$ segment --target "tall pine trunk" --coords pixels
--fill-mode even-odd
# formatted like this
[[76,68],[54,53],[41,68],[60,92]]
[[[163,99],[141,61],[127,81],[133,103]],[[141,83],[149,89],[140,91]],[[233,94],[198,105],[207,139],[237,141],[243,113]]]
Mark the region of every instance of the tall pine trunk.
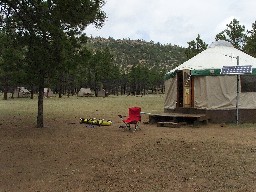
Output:
[[34,86],[32,84],[31,89],[30,99],[33,99],[34,97]]
[[8,92],[7,89],[8,91],[7,87],[4,86],[4,92],[3,90],[4,94],[4,98],[2,99],[7,100],[8,96]]
[[7,100],[8,96],[8,88],[7,81],[8,80],[4,79],[4,86],[3,87],[4,91],[3,89],[4,94],[4,98],[2,99]]
[[40,78],[39,83],[39,88],[38,103],[38,108],[37,123],[37,128],[43,128],[44,126],[43,111],[43,106],[44,90],[44,79],[43,74]]

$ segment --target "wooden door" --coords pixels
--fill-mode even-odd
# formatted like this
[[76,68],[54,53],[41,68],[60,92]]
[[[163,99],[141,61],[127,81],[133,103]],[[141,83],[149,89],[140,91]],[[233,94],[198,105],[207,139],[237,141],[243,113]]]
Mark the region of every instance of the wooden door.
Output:
[[193,97],[192,80],[190,73],[190,70],[185,70],[177,72],[177,103],[176,107],[182,107],[186,108],[193,107],[193,101],[194,101]]
[[192,96],[191,91],[191,80],[190,71],[188,70],[183,70],[183,107],[191,107],[192,100],[191,97]]
[[177,74],[177,100],[176,107],[179,108],[179,107],[183,107],[183,90],[184,92],[183,85],[183,71],[178,71]]

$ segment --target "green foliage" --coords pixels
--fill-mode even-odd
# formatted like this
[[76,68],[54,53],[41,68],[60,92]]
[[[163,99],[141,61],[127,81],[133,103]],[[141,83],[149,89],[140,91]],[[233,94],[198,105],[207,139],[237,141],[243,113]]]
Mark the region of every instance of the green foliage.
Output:
[[252,29],[246,33],[248,33],[248,34],[246,38],[246,43],[244,47],[245,52],[254,57],[256,57],[256,20],[252,25]]
[[158,67],[160,71],[165,69],[170,70],[177,66],[181,64],[186,60],[185,51],[183,47],[178,46],[169,44],[165,45],[159,44],[161,43],[148,42],[141,40],[133,40],[127,39],[119,40],[121,39],[116,40],[110,37],[107,39],[98,37],[93,39],[92,37],[88,39],[88,47],[91,49],[100,49],[109,48],[110,53],[113,55],[113,61],[115,65],[119,66],[122,71],[128,73],[132,66],[143,65],[147,66],[150,69],[154,67]]
[[[173,46],[169,44],[165,45],[161,45],[160,43],[148,42],[141,40],[133,40],[127,39],[119,40],[121,39],[115,40],[111,37],[107,39],[98,37],[93,39],[92,37],[88,39],[88,43],[87,45],[90,50],[104,49],[108,48],[109,52],[113,57],[112,63],[115,68],[112,73],[114,72],[117,73],[111,77],[116,77],[111,82],[117,86],[120,86],[123,94],[130,92],[134,93],[139,94],[145,93],[148,89],[156,90],[156,88],[163,87],[165,73],[170,70],[182,63],[186,60],[185,49],[181,47],[175,45]],[[119,72],[119,78],[117,75]]]
[[15,86],[20,85],[23,83],[26,75],[22,67],[25,62],[24,58],[25,48],[16,43],[16,38],[15,34],[12,34],[1,31],[0,34],[0,82],[2,82],[2,86],[3,86],[5,91],[9,90]]
[[216,35],[216,40],[224,40],[228,41],[236,48],[242,50],[245,42],[245,38],[246,36],[245,31],[245,27],[244,25],[240,25],[239,21],[237,19],[233,19],[230,23],[226,25],[227,27],[225,30]]
[[66,69],[65,64],[69,64],[72,62],[63,62],[68,58],[74,55],[71,51],[73,44],[76,40],[76,35],[82,33],[86,26],[92,23],[98,27],[102,26],[104,20],[106,16],[104,12],[100,8],[106,3],[102,0],[93,1],[87,0],[72,1],[64,0],[50,0],[44,1],[45,0],[36,1],[38,0],[25,1],[13,0],[11,1],[0,1],[0,5],[2,6],[2,27],[6,27],[8,30],[15,29],[20,36],[20,38],[28,48],[28,54],[26,57],[29,61],[28,66],[37,72],[42,76],[46,76],[47,73],[51,73],[55,70]]
[[[47,75],[55,73],[58,74],[60,84],[58,89],[62,90],[63,73],[64,75],[68,67],[67,65],[71,62],[64,62],[68,56],[66,55],[71,53],[65,48],[66,42],[71,42],[69,38],[75,39],[77,35],[81,34],[85,28],[90,24],[94,24],[98,27],[101,27],[106,17],[104,12],[101,9],[105,2],[104,0],[70,0],[32,0],[28,1],[14,0],[4,1],[6,0],[0,0],[1,13],[0,14],[0,29],[5,29],[8,31],[15,31],[22,41],[27,47],[27,53],[25,57],[27,61],[27,67],[24,67],[30,75],[29,76],[30,80],[36,79],[33,83],[37,84],[39,90],[37,126],[39,127],[43,127],[43,91],[45,84],[45,79]],[[74,56],[72,52],[70,56]]]
[[208,45],[201,39],[199,33],[196,39],[189,42],[188,43],[188,48],[186,48],[185,54],[186,52],[187,59],[189,59],[202,52],[202,51],[206,50]]

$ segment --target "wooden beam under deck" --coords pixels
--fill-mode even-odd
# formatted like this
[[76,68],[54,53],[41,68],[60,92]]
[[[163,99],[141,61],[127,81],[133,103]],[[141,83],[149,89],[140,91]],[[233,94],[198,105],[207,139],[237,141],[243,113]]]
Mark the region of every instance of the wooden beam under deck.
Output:
[[161,114],[150,114],[149,117],[149,123],[153,124],[159,122],[177,122],[175,123],[182,122],[186,122],[189,124],[193,124],[204,123],[208,123],[208,119],[206,115],[207,114],[194,114],[176,113],[163,113]]

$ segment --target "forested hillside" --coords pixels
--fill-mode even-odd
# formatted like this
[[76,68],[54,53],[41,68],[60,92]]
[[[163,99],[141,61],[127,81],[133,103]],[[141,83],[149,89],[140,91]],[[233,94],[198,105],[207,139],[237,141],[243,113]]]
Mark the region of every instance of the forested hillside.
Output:
[[149,42],[142,40],[136,40],[124,39],[120,40],[120,39],[116,40],[111,37],[107,39],[99,37],[94,38],[92,37],[88,39],[88,44],[89,48],[94,49],[103,49],[108,48],[113,56],[114,58],[114,63],[118,66],[120,66],[122,70],[128,70],[133,66],[142,65],[150,69],[156,68],[164,72],[169,70],[186,61],[185,48],[176,45],[166,44],[168,45],[163,45],[159,43],[154,43],[153,41]]

